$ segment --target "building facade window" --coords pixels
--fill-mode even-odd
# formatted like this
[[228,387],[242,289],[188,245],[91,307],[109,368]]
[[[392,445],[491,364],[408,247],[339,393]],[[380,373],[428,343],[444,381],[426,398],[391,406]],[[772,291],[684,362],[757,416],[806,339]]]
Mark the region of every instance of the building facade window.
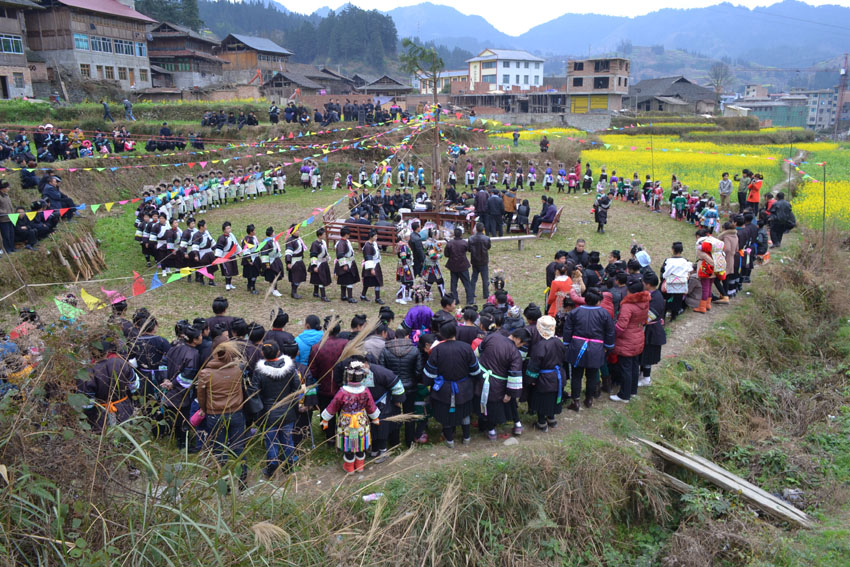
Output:
[[510,76],[509,74],[505,74],[504,76],[503,74],[503,83],[508,84],[510,83]]
[[24,54],[22,39],[21,36],[6,34],[0,34],[0,49],[4,53]]
[[104,77],[104,69],[102,65],[97,65],[95,68],[96,74],[96,78],[99,79],[103,79]]
[[583,78],[577,77],[579,78],[574,77],[572,80],[572,86],[575,87],[582,87],[583,85]]
[[518,75],[515,75],[516,80],[515,81],[516,84],[520,84],[520,75],[516,74]]
[[140,57],[146,57],[147,55],[147,46],[145,42],[136,42],[136,55]]
[[483,62],[482,65],[482,69],[492,69],[496,68],[497,62],[493,61],[489,61],[487,62]]
[[528,75],[524,75],[524,78],[523,83],[527,85],[528,83],[529,85],[529,77]]
[[106,53],[113,53],[112,43],[111,39],[102,37],[92,36],[91,39],[91,50],[94,51]]
[[14,72],[13,75],[14,84],[16,88],[24,88],[24,77],[23,73]]
[[540,69],[540,64],[541,63],[537,62],[536,61],[534,69],[535,68],[536,69]]
[[114,39],[115,49],[115,53],[120,54],[133,56],[135,52],[134,45],[132,41],[123,40],[119,39]]
[[496,82],[496,75],[483,75],[482,78],[482,82],[488,83],[491,84],[495,84]]
[[515,62],[516,68],[517,69],[521,68],[520,67],[520,62],[518,61]]
[[609,87],[609,77],[594,77],[593,89],[605,89]]
[[503,68],[510,68],[510,62],[508,61],[503,61]]
[[141,81],[146,82],[148,81],[148,70],[146,69],[139,69],[139,77]]
[[118,79],[124,81],[128,80],[127,68],[122,67],[118,67]]
[[78,34],[74,33],[74,41],[75,49],[89,51],[89,37],[84,34]]
[[91,78],[91,68],[89,64],[80,64],[80,75],[85,78]]
[[584,63],[582,62],[574,62],[573,66],[573,70],[576,71],[583,71],[584,69]]
[[115,72],[114,67],[110,66],[106,66],[105,69],[105,78],[108,80],[114,80],[115,78]]
[[529,67],[529,62],[526,61],[524,64],[524,68],[528,69]]
[[534,78],[534,85],[539,85],[540,77],[539,75],[535,75]]

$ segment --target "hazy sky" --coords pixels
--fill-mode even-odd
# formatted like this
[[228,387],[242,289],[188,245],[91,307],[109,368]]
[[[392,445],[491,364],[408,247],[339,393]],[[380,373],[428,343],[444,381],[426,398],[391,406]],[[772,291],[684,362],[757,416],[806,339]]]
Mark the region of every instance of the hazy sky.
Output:
[[[703,7],[717,4],[719,0],[644,0],[639,2],[632,0],[597,0],[593,2],[568,4],[559,0],[535,0],[524,3],[518,3],[514,0],[429,0],[433,3],[451,6],[465,14],[474,14],[482,16],[498,29],[510,35],[519,35],[533,27],[566,13],[587,12],[612,15],[629,16],[641,15],[663,8],[680,8]],[[310,13],[324,6],[336,8],[345,2],[329,2],[329,0],[277,0],[291,10],[301,13]],[[425,0],[395,0],[391,2],[376,0],[356,0],[352,3],[364,9],[388,10],[394,7],[418,4]],[[731,0],[733,4],[751,7],[772,5],[773,1],[757,0]],[[850,6],[850,0],[809,0],[808,3],[814,5],[831,4]]]

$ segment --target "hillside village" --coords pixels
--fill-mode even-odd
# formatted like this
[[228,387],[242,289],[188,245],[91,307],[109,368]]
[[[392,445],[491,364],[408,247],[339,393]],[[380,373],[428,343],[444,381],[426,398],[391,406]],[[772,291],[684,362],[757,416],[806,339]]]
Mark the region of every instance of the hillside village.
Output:
[[[280,45],[268,38],[232,33],[222,38],[171,22],[158,22],[137,10],[135,0],[0,0],[2,43],[0,82],[2,98],[34,98],[65,103],[105,98],[118,101],[129,95],[134,101],[264,99],[280,104],[293,99],[312,107],[322,107],[334,97],[343,96],[356,103],[376,98],[412,110],[434,98],[433,78],[388,72],[345,74],[337,64],[319,65],[293,62],[298,45]],[[564,60],[562,76],[543,74],[548,60],[526,51],[492,46],[465,61],[466,67],[442,70],[437,79],[437,101],[483,117],[503,118],[518,115],[506,122],[560,122],[587,129],[606,128],[614,114],[637,115],[645,113],[755,115],[763,127],[797,127],[826,132],[838,131],[835,120],[850,121],[850,93],[839,84],[843,75],[835,72],[835,86],[824,89],[792,88],[783,93],[759,84],[747,85],[742,93],[731,92],[731,75],[711,85],[711,77],[660,76],[635,81],[630,60],[620,56]]]

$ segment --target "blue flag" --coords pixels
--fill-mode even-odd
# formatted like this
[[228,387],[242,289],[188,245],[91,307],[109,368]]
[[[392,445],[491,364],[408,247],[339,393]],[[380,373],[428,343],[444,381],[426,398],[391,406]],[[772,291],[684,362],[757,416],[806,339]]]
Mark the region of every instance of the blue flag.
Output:
[[155,272],[152,278],[149,290],[153,290],[163,285],[161,281],[158,278],[158,276],[156,272]]

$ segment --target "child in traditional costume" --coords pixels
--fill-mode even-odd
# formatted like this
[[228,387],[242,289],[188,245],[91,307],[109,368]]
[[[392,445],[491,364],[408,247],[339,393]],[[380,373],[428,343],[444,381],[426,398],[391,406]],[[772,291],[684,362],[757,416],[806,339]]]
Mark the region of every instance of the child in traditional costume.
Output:
[[402,304],[407,304],[410,299],[414,280],[412,251],[409,245],[410,229],[403,229],[399,235],[398,253],[397,253],[399,260],[396,273],[396,280],[400,283],[400,287],[396,295],[396,302]]
[[350,363],[344,372],[344,385],[337,391],[330,403],[321,413],[323,429],[327,429],[329,420],[337,416],[337,447],[343,451],[343,470],[347,473],[364,470],[365,456],[371,445],[370,421],[377,426],[380,422],[379,418],[380,412],[368,388],[362,383],[369,373],[363,362],[355,361]]

